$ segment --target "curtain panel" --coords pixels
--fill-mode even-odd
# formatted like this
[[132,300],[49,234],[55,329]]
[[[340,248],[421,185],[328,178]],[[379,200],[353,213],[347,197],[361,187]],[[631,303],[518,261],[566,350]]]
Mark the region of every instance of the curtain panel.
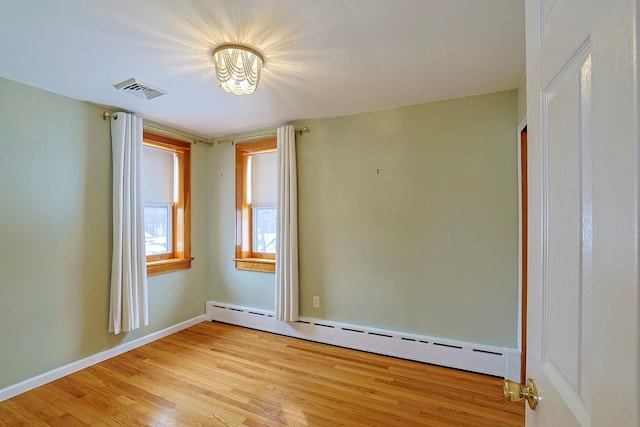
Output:
[[278,178],[277,203],[278,211],[276,254],[276,319],[289,322],[298,320],[298,296],[299,290],[298,279],[298,237],[297,204],[297,181],[296,158],[295,131],[294,127],[290,125],[277,128]]
[[109,331],[118,334],[148,325],[148,302],[144,229],[144,208],[142,194],[142,166],[143,131],[142,118],[118,111],[117,118],[111,119],[111,129],[113,160],[113,244],[111,282],[111,292],[109,316]]

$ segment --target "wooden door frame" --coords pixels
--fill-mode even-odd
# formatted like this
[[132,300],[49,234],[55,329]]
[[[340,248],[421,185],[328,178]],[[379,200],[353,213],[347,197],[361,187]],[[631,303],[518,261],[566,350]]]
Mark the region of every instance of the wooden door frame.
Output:
[[527,261],[528,253],[527,247],[528,243],[528,190],[527,167],[528,163],[527,156],[527,125],[525,117],[519,125],[517,134],[518,170],[518,205],[519,227],[518,285],[519,289],[518,312],[519,312],[518,339],[518,346],[521,353],[521,362],[520,379],[522,384],[526,384],[527,316],[527,283],[528,265]]

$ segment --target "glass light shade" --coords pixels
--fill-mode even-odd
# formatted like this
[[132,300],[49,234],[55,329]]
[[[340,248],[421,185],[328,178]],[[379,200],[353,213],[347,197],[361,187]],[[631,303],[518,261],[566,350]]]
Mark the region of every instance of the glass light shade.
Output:
[[256,89],[258,84],[263,63],[263,56],[258,52],[245,46],[237,45],[221,45],[214,49],[213,56],[219,86],[227,92],[237,94],[235,95],[252,94]]

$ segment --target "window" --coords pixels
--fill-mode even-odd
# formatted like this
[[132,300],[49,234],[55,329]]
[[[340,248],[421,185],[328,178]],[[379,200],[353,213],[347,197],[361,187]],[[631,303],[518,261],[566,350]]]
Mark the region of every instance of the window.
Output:
[[234,260],[237,269],[267,272],[275,272],[277,207],[276,206],[277,176],[277,167],[276,138],[271,139],[249,142],[236,145],[236,251]]
[[190,144],[167,137],[145,131],[143,137],[143,174],[144,215],[145,231],[145,242],[147,261],[147,275],[153,275],[191,268],[190,226]]

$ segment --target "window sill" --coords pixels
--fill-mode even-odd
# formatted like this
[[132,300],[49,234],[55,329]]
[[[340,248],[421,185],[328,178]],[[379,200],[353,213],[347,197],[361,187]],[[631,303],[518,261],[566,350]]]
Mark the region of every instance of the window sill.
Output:
[[147,262],[147,276],[157,275],[172,272],[183,270],[191,268],[191,261],[195,258],[178,258],[174,259],[155,261]]
[[263,272],[271,273],[275,273],[275,260],[270,259],[254,258],[243,258],[239,259],[234,259],[236,269],[241,270]]

